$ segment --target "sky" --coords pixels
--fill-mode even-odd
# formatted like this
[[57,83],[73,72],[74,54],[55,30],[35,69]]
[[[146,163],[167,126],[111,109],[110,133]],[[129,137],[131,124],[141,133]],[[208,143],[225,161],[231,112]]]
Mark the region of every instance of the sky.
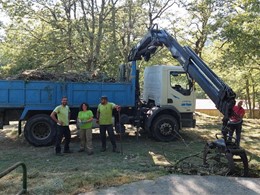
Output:
[[0,7],[0,36],[3,36],[5,34],[3,28],[1,27],[3,23],[5,25],[9,23],[7,22],[10,22],[9,18],[7,16],[1,9],[1,4]]

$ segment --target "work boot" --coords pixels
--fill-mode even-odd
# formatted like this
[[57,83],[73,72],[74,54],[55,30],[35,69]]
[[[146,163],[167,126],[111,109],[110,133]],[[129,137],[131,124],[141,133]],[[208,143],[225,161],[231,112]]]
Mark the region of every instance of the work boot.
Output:
[[64,155],[60,152],[58,152],[57,151],[56,156],[62,156]]
[[69,150],[67,150],[62,153],[73,153],[73,151]]
[[112,152],[116,153],[120,153],[120,151],[116,148],[114,147],[112,150]]
[[79,152],[84,152],[84,149],[82,148],[77,151]]

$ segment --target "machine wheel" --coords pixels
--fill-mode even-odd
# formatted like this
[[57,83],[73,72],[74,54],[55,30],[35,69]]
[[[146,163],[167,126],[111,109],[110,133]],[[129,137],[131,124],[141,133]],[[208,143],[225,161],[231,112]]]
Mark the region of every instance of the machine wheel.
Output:
[[56,135],[56,125],[54,121],[47,115],[43,114],[38,114],[40,115],[36,115],[29,119],[26,124],[24,130],[24,135],[27,141],[31,144],[35,146],[46,146],[50,145],[54,142]]
[[179,125],[177,121],[173,116],[164,114],[166,115],[162,115],[155,119],[152,126],[152,133],[155,139],[159,141],[163,141],[166,142],[171,141],[175,139],[179,131]]

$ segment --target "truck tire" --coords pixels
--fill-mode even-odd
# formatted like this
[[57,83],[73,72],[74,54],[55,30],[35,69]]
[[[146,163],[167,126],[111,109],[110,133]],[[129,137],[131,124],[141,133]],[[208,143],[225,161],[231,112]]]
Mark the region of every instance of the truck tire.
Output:
[[177,121],[173,116],[165,114],[166,115],[162,115],[155,119],[155,120],[152,125],[152,132],[153,136],[156,140],[166,142],[174,140],[179,132],[179,125]]
[[34,116],[27,121],[24,130],[24,135],[27,141],[31,144],[35,146],[46,146],[50,145],[54,142],[56,135],[56,125],[54,121],[48,115],[44,114],[40,114]]

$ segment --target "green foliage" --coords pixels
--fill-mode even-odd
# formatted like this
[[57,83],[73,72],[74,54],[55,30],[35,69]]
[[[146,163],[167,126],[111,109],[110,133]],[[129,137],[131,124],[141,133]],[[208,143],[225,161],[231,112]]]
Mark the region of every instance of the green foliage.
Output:
[[238,99],[239,98],[247,100],[248,108],[252,117],[253,117],[253,110],[257,102],[259,103],[260,96],[259,98],[260,87],[256,84],[260,82],[260,67],[259,69],[260,61],[260,39],[259,41],[260,33],[260,2],[253,0],[240,0],[233,4],[233,9],[237,11],[231,14],[230,14],[228,18],[222,27],[223,29],[219,37],[223,43],[221,47],[219,47],[222,54],[222,59],[218,60],[221,65],[219,69],[227,71],[226,77],[232,84],[234,90],[237,94]]
[[[231,86],[240,98],[246,99],[253,104],[260,101],[260,88],[257,84],[260,80],[259,76],[260,24],[260,4],[258,0],[221,0],[217,1],[207,0],[180,1],[168,0],[105,1],[89,1],[85,0],[73,1],[60,0],[56,1],[36,0],[38,1],[24,0],[14,1],[0,0],[0,9],[10,17],[10,24],[1,23],[0,28],[5,30],[5,35],[1,35],[0,50],[0,72],[3,77],[28,69],[43,69],[51,71],[66,71],[70,70],[85,71],[92,71],[99,69],[111,76],[116,77],[119,64],[126,63],[129,51],[143,36],[151,25],[157,22],[160,27],[166,24],[166,28],[178,41],[182,45],[187,45],[193,48],[198,55],[226,82]],[[177,61],[172,58],[169,51],[163,49],[157,51],[156,57],[152,57],[149,62],[140,61],[139,66],[141,73],[145,66],[153,64],[167,64],[178,65]],[[205,97],[204,92],[197,87],[198,97]],[[174,6],[178,10],[171,10]]]
[[229,41],[231,45],[230,44],[229,56],[224,56],[228,59],[233,58],[235,62],[236,63],[241,66],[250,61],[252,61],[252,63],[259,64],[259,52],[260,46],[259,42],[260,28],[259,21],[260,23],[260,16],[253,18],[252,14],[248,13],[243,13],[235,17],[230,18],[228,26],[225,26],[225,29],[222,35],[223,36]]
[[38,68],[50,69],[54,71],[59,70],[64,71],[72,69],[92,71],[98,68],[113,75],[117,72],[117,68],[120,63],[126,62],[129,51],[131,47],[139,36],[139,32],[145,30],[145,17],[136,20],[137,17],[146,15],[142,7],[144,1],[126,1],[123,6],[119,5],[117,1],[104,1],[100,4],[95,1],[89,2],[84,0],[71,3],[64,1],[34,1],[22,0],[20,1],[1,1],[1,5],[12,21],[9,25],[5,27],[6,37],[1,46],[2,55],[1,62],[4,65],[9,65],[11,68],[10,74],[14,74],[25,69]]

